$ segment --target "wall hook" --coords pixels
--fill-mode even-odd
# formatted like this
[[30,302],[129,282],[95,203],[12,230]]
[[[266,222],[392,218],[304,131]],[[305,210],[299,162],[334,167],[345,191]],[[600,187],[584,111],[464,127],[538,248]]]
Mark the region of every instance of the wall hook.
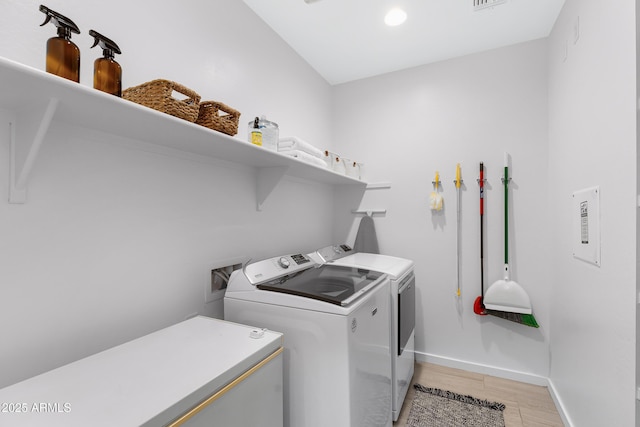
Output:
[[436,171],[434,181],[432,181],[433,186],[434,184],[434,189],[437,190],[438,190],[438,187],[441,186],[441,182],[439,177],[439,173],[440,172]]
[[387,210],[385,209],[371,209],[369,210],[351,210],[352,214],[362,214],[371,217],[375,214],[386,214]]
[[461,177],[461,169],[460,164],[459,162],[456,166],[456,178],[453,182],[456,187],[456,188],[460,188],[464,182]]

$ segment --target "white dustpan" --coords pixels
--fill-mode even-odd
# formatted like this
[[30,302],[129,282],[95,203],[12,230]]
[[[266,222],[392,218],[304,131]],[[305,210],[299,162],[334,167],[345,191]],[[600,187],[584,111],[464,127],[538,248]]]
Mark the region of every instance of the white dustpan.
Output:
[[508,252],[508,185],[509,181],[508,170],[508,163],[509,155],[505,153],[504,161],[505,163],[504,170],[505,230],[505,254],[504,279],[494,282],[485,293],[483,300],[484,305],[486,309],[491,310],[524,314],[532,314],[532,309],[530,299],[527,293],[517,282],[510,280],[509,275]]
[[532,309],[530,299],[525,290],[516,282],[509,279],[509,272],[508,265],[505,265],[505,275],[503,280],[498,280],[491,285],[484,295],[483,302],[486,309],[516,313],[527,314],[532,314]]

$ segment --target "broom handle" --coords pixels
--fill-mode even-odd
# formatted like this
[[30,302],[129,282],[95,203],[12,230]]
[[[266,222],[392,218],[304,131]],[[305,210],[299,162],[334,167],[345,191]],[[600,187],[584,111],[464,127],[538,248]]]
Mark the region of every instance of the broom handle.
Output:
[[509,181],[508,170],[507,155],[505,155],[504,180],[504,207],[505,213],[504,211],[505,219],[505,233],[504,231],[505,240],[504,244],[505,250],[504,259],[505,257],[505,269],[508,269],[508,185]]
[[481,296],[484,296],[484,276],[483,245],[483,225],[484,203],[484,167],[483,162],[480,162],[479,173],[480,200],[480,253],[481,267]]

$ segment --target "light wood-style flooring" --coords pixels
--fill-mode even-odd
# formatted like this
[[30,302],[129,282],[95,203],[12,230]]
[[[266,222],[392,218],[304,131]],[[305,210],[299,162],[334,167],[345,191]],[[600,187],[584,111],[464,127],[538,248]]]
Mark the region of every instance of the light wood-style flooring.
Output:
[[[500,402],[506,405],[504,416],[506,427],[515,427],[544,426],[563,427],[564,425],[548,390],[546,387],[527,384],[519,382],[437,365],[429,363],[416,362],[413,383],[418,383],[424,386],[438,388],[487,400]],[[412,385],[409,390],[399,418],[393,427],[405,427],[408,418],[413,398],[414,390]]]

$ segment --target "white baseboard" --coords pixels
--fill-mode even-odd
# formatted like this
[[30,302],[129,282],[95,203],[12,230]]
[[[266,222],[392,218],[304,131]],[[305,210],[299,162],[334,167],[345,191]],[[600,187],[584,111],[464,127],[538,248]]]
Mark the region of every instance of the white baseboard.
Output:
[[568,416],[563,403],[551,379],[548,379],[548,389],[565,426],[569,427],[573,427],[574,425]]
[[515,371],[492,366],[479,364],[456,359],[418,352],[415,352],[417,362],[418,361],[432,363],[438,365],[465,370],[468,371],[517,381],[540,386],[548,386],[548,379],[542,376]]
[[570,427],[574,427],[567,415],[563,404],[552,382],[549,378],[538,375],[527,373],[486,365],[425,353],[415,351],[416,361],[432,363],[437,365],[460,369],[471,372],[478,373],[540,386],[547,387],[565,426]]

